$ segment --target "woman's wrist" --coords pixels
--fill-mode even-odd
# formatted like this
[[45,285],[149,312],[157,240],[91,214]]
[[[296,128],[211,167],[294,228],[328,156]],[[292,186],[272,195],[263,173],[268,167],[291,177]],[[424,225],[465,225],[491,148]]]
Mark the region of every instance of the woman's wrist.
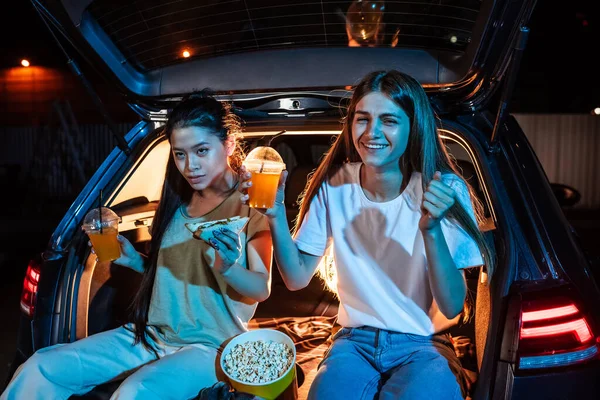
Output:
[[267,218],[269,222],[270,223],[274,223],[278,220],[286,220],[287,216],[286,215],[286,209],[284,204],[282,203],[276,203],[273,209],[274,212],[272,213],[267,214]]
[[146,258],[145,256],[138,252],[137,254],[138,256],[136,259],[135,265],[134,269],[135,269],[142,272],[145,270],[144,265],[145,267]]
[[232,270],[239,264],[236,262],[229,267],[223,270],[219,271],[221,276],[224,278],[229,278],[234,271]]
[[144,271],[145,258],[138,252],[136,257],[130,257],[128,261],[124,263],[116,261],[114,262],[125,267],[127,267],[137,272],[143,273]]
[[423,237],[425,241],[430,240],[438,240],[439,238],[443,238],[443,233],[441,228],[441,224],[437,224],[436,226],[430,229],[421,231]]

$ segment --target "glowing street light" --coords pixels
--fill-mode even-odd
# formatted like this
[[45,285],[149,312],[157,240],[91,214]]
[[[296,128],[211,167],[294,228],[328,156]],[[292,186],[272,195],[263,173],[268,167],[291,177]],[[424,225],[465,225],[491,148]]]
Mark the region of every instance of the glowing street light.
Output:
[[191,55],[189,51],[188,50],[184,50],[182,54],[184,58],[189,58]]
[[24,60],[21,60],[21,65],[24,67],[28,67],[30,66],[30,62],[26,59],[22,59]]
[[593,114],[596,115],[600,115],[600,107],[596,107],[595,109],[594,107]]

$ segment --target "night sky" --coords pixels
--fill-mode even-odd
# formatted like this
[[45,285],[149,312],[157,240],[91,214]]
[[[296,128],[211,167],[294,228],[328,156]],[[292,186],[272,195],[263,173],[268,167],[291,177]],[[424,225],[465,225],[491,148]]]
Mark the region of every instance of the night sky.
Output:
[[[560,113],[588,113],[594,108],[600,106],[600,79],[598,78],[597,67],[592,58],[600,40],[600,7],[598,1],[582,0],[574,0],[566,2],[539,1],[529,24],[531,31],[529,42],[524,54],[511,107],[511,112]],[[12,24],[5,23],[1,25],[4,40],[3,49],[0,58],[0,68],[16,66],[22,58],[27,58],[37,65],[52,67],[60,67],[65,65],[65,59],[28,0],[11,2],[8,12]]]

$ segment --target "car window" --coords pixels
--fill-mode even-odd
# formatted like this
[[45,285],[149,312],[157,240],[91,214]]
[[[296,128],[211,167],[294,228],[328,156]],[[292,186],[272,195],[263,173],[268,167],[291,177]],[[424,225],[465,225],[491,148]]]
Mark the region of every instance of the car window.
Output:
[[152,148],[124,179],[118,186],[116,198],[109,204],[113,207],[137,199],[145,203],[159,201],[163,182],[167,163],[170,152],[170,147],[168,141],[163,139]]
[[478,199],[483,205],[484,216],[486,220],[483,225],[482,229],[487,230],[495,229],[490,210],[491,205],[486,200],[484,193],[484,183],[480,181],[476,171],[477,171],[476,161],[472,159],[467,151],[462,144],[447,139],[444,143],[446,146],[448,152],[454,160],[459,172],[462,176],[473,188]]
[[[450,2],[399,0],[385,3],[381,1],[368,2],[343,0],[326,2],[256,0],[252,1],[202,2],[195,0],[185,0],[158,2],[125,2],[117,8],[112,0],[84,1],[89,5],[87,15],[94,19],[118,47],[126,62],[143,71],[186,62],[188,58],[204,58],[256,50],[261,51],[279,48],[344,47],[396,47],[444,50],[461,55],[477,35],[475,22],[489,13],[490,7],[482,7],[482,1],[456,0]],[[185,48],[189,54],[182,55]]]

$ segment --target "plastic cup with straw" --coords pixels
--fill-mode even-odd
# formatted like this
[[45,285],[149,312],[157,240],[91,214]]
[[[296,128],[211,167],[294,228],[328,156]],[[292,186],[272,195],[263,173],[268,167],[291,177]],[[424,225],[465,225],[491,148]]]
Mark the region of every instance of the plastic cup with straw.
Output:
[[117,239],[118,233],[118,226],[119,218],[117,214],[113,212],[110,208],[102,206],[103,200],[103,192],[101,189],[100,194],[98,207],[95,207],[86,214],[82,228],[88,236],[91,242],[99,262],[112,261],[120,258],[120,244]]
[[[248,190],[249,199],[248,206],[255,208],[272,208],[275,202],[280,175],[285,166],[281,157],[277,151],[268,145],[256,147],[249,153],[243,163],[246,170],[252,174],[251,180],[252,184]],[[271,138],[268,143],[270,144]]]

